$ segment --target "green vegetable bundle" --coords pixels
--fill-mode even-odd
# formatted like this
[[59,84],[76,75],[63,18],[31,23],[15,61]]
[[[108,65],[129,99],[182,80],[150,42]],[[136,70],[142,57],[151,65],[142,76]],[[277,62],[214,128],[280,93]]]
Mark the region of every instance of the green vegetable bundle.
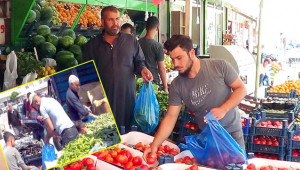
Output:
[[93,148],[96,143],[98,143],[102,146],[106,146],[105,145],[103,141],[112,141],[113,144],[117,144],[117,143],[121,142],[120,138],[117,132],[113,117],[111,113],[104,113],[106,114],[102,114],[95,120],[86,124],[87,130],[88,128],[88,133],[84,134],[81,134],[74,140],[67,145],[65,147],[62,151],[62,155],[60,156],[58,160],[58,164],[65,163],[83,156],[87,155],[92,148]]
[[42,62],[38,62],[35,57],[34,53],[30,52],[16,52],[17,60],[17,71],[19,76],[25,76],[29,73],[33,71],[38,71],[42,72],[41,67],[45,65],[46,64]]

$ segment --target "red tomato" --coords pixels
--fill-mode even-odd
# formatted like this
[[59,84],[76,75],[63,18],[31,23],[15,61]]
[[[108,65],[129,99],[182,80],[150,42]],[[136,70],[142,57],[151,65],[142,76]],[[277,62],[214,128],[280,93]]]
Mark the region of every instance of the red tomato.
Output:
[[164,147],[163,146],[159,146],[158,149],[158,151],[164,151]]
[[82,161],[83,164],[87,166],[94,166],[94,160],[91,158],[84,158]]
[[252,170],[256,170],[256,168],[254,164],[253,163],[249,163],[251,164],[248,164],[247,169]]
[[185,126],[185,128],[189,128],[188,129],[191,127],[190,123],[186,123]]
[[154,164],[156,160],[157,159],[151,158],[153,157],[148,157],[146,162],[149,164]]
[[135,146],[137,148],[143,147],[143,143],[142,142],[138,142]]
[[269,169],[265,166],[262,166],[262,168],[261,166],[259,170],[267,170]]
[[68,164],[67,166],[62,167],[65,169],[63,170],[71,170],[71,169]]
[[112,158],[116,158],[118,154],[118,152],[114,150],[113,150],[110,152],[108,153],[110,154]]
[[115,147],[114,150],[115,151],[118,153],[120,153],[122,151],[121,148],[117,147]]
[[112,163],[114,160],[111,156],[111,155],[108,154],[105,158],[105,161],[108,162]]
[[146,165],[143,164],[139,167],[142,169],[147,169],[150,168]]
[[130,160],[131,162],[132,156],[132,155],[130,151],[128,150],[124,150],[121,154],[127,157],[129,162]]
[[157,159],[157,155],[154,153],[155,154],[149,153],[147,157],[150,158]]
[[274,146],[279,146],[279,142],[277,141],[273,141],[272,144]]
[[157,153],[157,157],[159,157],[163,155],[163,152],[162,151],[158,151]]
[[124,167],[126,170],[132,168],[133,164],[133,162],[129,161],[129,163],[128,161]]
[[81,170],[82,164],[82,162],[80,161],[76,161],[78,162],[73,162],[73,163],[69,165],[70,169],[75,170]]
[[191,170],[198,170],[198,166],[196,165],[193,165],[187,169]]
[[88,166],[88,170],[96,170],[96,166]]
[[118,155],[116,158],[117,161],[122,164],[126,164],[128,162],[128,158],[126,156],[122,155]]
[[167,145],[164,146],[165,153],[168,153],[170,149],[171,148]]
[[180,153],[175,149],[173,148],[169,151],[169,155],[170,154],[174,156],[175,156]]
[[134,165],[138,166],[142,164],[142,158],[138,156],[134,157],[132,161]]
[[100,151],[97,157],[99,159],[100,159],[104,160],[108,153],[108,150],[102,150],[104,151]]

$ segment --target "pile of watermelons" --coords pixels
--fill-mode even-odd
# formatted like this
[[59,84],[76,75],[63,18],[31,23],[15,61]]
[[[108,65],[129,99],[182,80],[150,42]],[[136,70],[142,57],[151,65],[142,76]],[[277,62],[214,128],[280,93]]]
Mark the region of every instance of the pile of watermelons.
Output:
[[37,48],[38,54],[40,59],[45,58],[51,58],[55,59],[58,65],[58,69],[60,70],[68,68],[77,65],[77,64],[82,62],[82,51],[81,46],[85,44],[87,42],[87,38],[81,35],[77,36],[76,35],[74,31],[70,29],[65,29],[62,33],[60,37],[57,36],[52,33],[51,34],[51,29],[46,25],[41,25],[37,27],[36,35],[34,35],[31,39],[33,46]]
[[38,52],[39,59],[48,58],[52,58],[56,60],[57,64],[57,70],[62,70],[76,65],[82,62],[82,51],[81,46],[87,42],[87,38],[81,35],[76,36],[75,32],[70,29],[66,29],[58,36],[52,33],[50,28],[48,24],[55,19],[55,11],[53,6],[49,6],[50,3],[44,0],[37,0],[32,9],[29,13],[29,15],[27,19],[27,23],[31,23],[37,20],[37,25],[40,25],[36,28],[36,32],[33,32],[30,38],[30,43],[31,41],[30,47],[36,47]]

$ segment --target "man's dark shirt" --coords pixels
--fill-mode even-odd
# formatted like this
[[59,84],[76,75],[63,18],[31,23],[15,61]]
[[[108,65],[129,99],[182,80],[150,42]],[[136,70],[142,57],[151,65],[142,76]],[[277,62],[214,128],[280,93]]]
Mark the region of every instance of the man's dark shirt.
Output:
[[124,33],[120,32],[118,38],[114,40],[113,46],[106,42],[103,36],[103,33],[90,40],[84,47],[83,57],[85,61],[94,60],[98,70],[100,77],[102,83],[111,108],[115,119],[119,127],[124,125],[128,127],[132,118],[136,95],[136,91],[135,74],[140,74],[144,66],[145,68],[144,59],[145,61],[144,55],[140,46],[136,38],[131,35]]
[[89,112],[88,111],[84,109],[83,104],[81,102],[77,93],[69,88],[68,89],[66,95],[66,103],[68,107],[69,112],[69,116],[72,121],[76,121],[84,119],[87,116]]
[[17,110],[13,109],[13,111],[8,110],[8,122],[9,126],[10,124],[15,127],[20,126],[21,126],[21,120],[20,122],[21,118],[19,114],[18,114]]

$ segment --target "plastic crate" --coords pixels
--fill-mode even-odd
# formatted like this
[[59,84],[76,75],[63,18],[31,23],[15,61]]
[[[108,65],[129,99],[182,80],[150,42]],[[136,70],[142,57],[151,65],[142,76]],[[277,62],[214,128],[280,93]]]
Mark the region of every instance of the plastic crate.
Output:
[[289,150],[296,149],[300,149],[300,141],[296,140],[294,140],[292,139],[294,135],[299,135],[300,133],[299,126],[295,124],[294,125],[294,121],[289,127],[288,136],[288,144],[287,149]]
[[287,154],[286,159],[287,161],[298,162],[300,162],[300,157],[299,156],[297,157],[292,156],[288,155]]
[[40,160],[42,160],[42,153],[40,153],[35,155],[29,156],[25,156],[23,157],[25,164],[29,164],[28,163]]
[[294,117],[294,113],[293,110],[285,110],[285,113],[268,112],[264,111],[266,112],[266,117],[275,118],[288,118],[286,119],[292,118]]
[[253,145],[252,151],[250,152],[256,152],[267,153],[274,154],[285,155],[285,147],[276,146],[268,145],[264,145],[258,144],[248,143]]
[[[257,121],[254,117],[252,120],[252,125],[250,129],[250,134],[253,135],[262,135],[278,137],[287,137],[288,125],[288,121],[292,121],[291,119],[279,118],[266,118],[266,113],[264,112],[260,112],[262,113],[262,117]],[[283,122],[283,126],[282,129],[276,128],[261,127],[257,127],[258,124],[265,121],[270,121],[272,122],[277,121],[281,121]]]

